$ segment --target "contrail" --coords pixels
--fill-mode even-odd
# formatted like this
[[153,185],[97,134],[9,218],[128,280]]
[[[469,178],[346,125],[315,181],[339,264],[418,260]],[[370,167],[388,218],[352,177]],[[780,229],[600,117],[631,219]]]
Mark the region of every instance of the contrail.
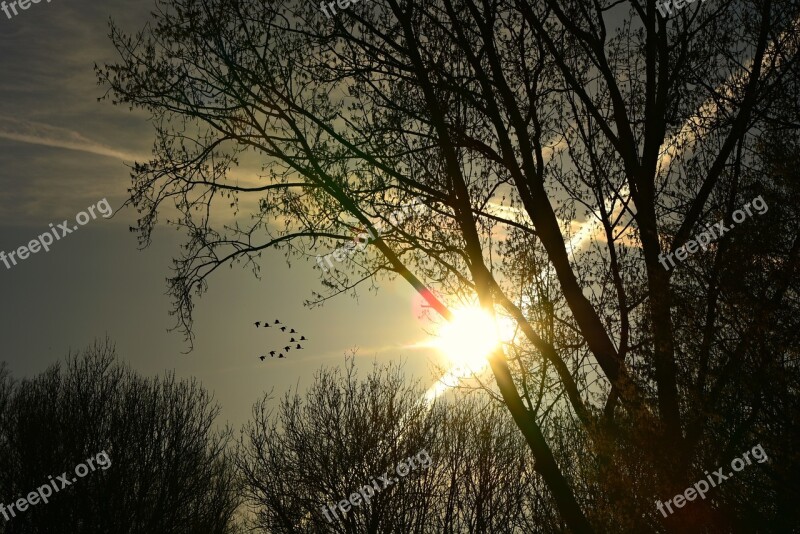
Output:
[[136,161],[143,161],[150,160],[149,156],[118,150],[92,140],[75,131],[53,126],[47,124],[0,115],[0,138],[21,142],[85,152],[121,160]]

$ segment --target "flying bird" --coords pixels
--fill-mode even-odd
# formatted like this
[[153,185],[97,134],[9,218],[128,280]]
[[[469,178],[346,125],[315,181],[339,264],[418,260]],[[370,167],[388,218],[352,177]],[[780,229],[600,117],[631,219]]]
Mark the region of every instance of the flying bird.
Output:
[[274,323],[275,324],[281,324],[279,320],[277,318]]
[[265,321],[264,323],[264,327],[270,327],[270,325],[268,321]]
[[279,358],[284,358],[284,356],[281,352],[281,354],[279,354]]
[[273,358],[274,356],[276,352],[277,351],[274,350],[270,351],[270,354]]
[[283,332],[285,332],[286,328],[287,327],[283,326],[279,328],[281,329],[280,330]]
[[286,346],[285,348],[284,346],[284,350],[288,351],[287,352],[289,351],[291,347],[290,346]]
[[257,328],[259,327],[261,323],[258,321],[257,321],[254,323]]
[[262,355],[259,357],[261,361],[264,361],[266,356],[264,355]]
[[293,336],[290,340],[290,342],[296,342],[295,338]]
[[305,340],[307,339],[303,336],[301,336],[300,340],[303,341],[301,340]]
[[303,349],[300,344],[297,344],[296,349]]
[[296,333],[296,331],[292,328],[290,331],[290,333]]

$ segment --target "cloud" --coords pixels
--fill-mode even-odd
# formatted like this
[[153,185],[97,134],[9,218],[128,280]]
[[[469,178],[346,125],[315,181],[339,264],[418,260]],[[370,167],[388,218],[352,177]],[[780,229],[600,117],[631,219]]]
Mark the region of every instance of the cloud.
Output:
[[118,150],[87,138],[75,131],[36,122],[0,115],[0,138],[27,143],[67,149],[89,153],[121,160],[132,161],[136,160],[141,161],[150,160],[149,156]]

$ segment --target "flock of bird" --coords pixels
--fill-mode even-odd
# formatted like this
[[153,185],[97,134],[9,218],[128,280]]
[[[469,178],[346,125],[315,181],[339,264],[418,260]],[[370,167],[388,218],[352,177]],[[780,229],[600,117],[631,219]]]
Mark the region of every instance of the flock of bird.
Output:
[[[285,333],[288,327],[282,324],[277,318],[271,326],[268,320],[263,322],[259,321],[254,322],[256,328],[262,327],[262,323],[264,328],[269,328],[274,327],[279,328],[281,332]],[[290,328],[288,334],[296,334],[290,339],[289,343],[296,343],[294,350],[302,350],[303,348],[298,341],[307,341],[306,337],[298,334],[294,328]],[[287,353],[285,357],[284,352],[278,352],[278,350],[273,350],[269,351],[270,356],[274,358],[277,352],[279,358],[283,358],[288,357],[288,352],[292,349],[291,345],[286,345],[282,350]],[[265,361],[266,355],[259,356],[260,361]]]

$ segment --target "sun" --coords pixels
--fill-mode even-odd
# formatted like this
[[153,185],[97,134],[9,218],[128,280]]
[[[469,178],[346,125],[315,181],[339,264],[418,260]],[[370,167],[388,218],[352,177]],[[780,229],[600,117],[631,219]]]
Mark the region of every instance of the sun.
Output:
[[487,312],[476,306],[457,309],[453,311],[453,319],[445,324],[440,328],[436,339],[432,340],[432,345],[440,351],[450,362],[455,367],[461,367],[474,372],[482,371],[488,364],[487,357],[499,346],[500,340],[494,322]]

